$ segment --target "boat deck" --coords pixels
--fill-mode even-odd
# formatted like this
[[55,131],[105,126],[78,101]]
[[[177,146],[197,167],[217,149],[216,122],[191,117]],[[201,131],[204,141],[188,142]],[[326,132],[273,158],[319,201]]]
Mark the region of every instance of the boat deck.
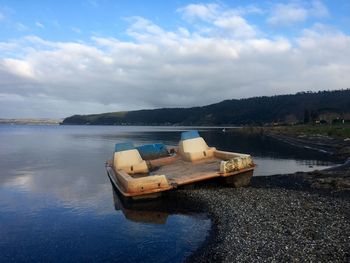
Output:
[[204,180],[220,176],[219,172],[220,168],[220,162],[223,160],[216,158],[206,159],[201,161],[193,162],[188,162],[181,159],[176,159],[173,163],[163,166],[159,167],[153,171],[150,172],[150,175],[160,174],[165,176],[170,183],[175,183],[179,185],[187,184]]

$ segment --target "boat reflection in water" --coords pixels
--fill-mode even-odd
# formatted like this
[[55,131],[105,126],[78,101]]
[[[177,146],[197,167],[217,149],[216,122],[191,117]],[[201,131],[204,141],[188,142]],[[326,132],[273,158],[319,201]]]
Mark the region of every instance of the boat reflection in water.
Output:
[[192,204],[194,203],[187,199],[177,198],[179,196],[173,193],[167,194],[164,198],[146,199],[139,200],[135,201],[128,198],[123,197],[111,182],[113,197],[114,206],[115,210],[121,211],[126,219],[138,223],[166,224],[169,216],[174,215],[178,215],[193,216],[203,218],[207,218],[206,214],[202,213],[199,209],[198,205]]
[[159,200],[152,200],[148,202],[143,201],[130,203],[123,199],[123,198],[113,186],[113,196],[114,206],[116,210],[121,210],[126,219],[135,222],[142,223],[165,224],[168,218],[169,212],[159,211],[154,207],[154,202],[156,202]]

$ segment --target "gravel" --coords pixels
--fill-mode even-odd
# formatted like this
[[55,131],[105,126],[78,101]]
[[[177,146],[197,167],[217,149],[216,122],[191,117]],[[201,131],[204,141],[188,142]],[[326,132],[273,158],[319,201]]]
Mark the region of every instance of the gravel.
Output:
[[[250,187],[237,189],[207,185],[195,186],[190,190],[183,189],[177,191],[176,195],[182,198],[197,202],[199,207],[210,215],[214,224],[205,244],[186,260],[190,262],[312,262],[350,262],[350,204],[349,191],[345,190],[341,193],[310,188],[309,184],[302,185],[299,180],[294,188],[291,177],[287,177],[289,181],[288,185],[270,184],[274,181],[273,177],[266,178],[260,177],[255,177]],[[278,181],[282,181],[279,175]]]

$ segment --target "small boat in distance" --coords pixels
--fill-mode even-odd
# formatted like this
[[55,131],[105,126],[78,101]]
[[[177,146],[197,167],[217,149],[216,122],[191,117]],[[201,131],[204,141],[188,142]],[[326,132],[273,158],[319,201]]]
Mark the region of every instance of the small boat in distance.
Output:
[[180,186],[214,178],[222,178],[225,183],[237,187],[247,186],[249,183],[254,171],[255,165],[250,155],[238,153],[222,151],[218,150],[214,147],[209,147],[202,137],[195,131],[182,132],[180,141],[178,147],[167,147],[161,143],[144,145],[136,147],[131,143],[119,143],[115,145],[115,151],[112,159],[106,162],[106,167],[108,175],[114,185],[123,196],[134,199],[154,198],[160,196],[161,192],[174,189]]

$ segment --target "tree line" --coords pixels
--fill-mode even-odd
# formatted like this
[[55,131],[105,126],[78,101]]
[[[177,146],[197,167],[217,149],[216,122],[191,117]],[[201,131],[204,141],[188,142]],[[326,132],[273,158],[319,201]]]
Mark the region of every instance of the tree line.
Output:
[[149,110],[143,110],[85,115],[75,115],[68,117],[63,120],[62,124],[79,124],[102,125],[261,125],[275,123],[304,123],[326,121],[332,121],[332,118],[339,119],[346,121],[350,121],[350,89],[345,90],[310,92],[303,92],[287,95],[266,96],[243,99],[232,99],[209,105],[200,107],[182,108],[165,108]]

